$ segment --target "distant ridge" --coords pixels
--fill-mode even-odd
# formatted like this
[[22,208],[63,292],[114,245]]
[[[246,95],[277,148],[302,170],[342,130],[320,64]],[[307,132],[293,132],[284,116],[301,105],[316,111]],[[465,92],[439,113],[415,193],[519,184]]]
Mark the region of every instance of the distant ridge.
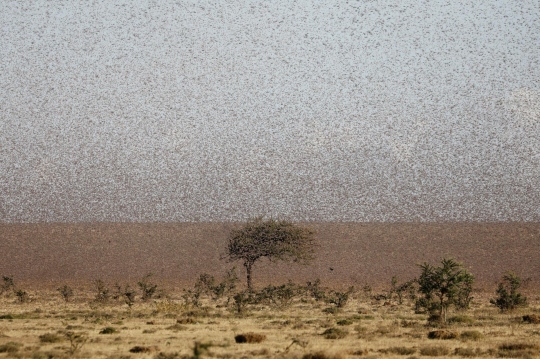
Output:
[[[505,270],[513,270],[525,279],[530,277],[535,286],[540,284],[540,223],[328,223],[305,223],[316,231],[319,245],[316,260],[309,266],[282,264],[257,263],[254,272],[256,284],[285,282],[289,279],[300,282],[320,278],[326,285],[357,284],[355,285],[389,283],[391,276],[396,275],[403,280],[418,275],[416,264],[426,261],[434,263],[444,256],[451,256],[463,262],[476,275],[478,285],[493,286]],[[111,280],[124,280],[137,279],[149,272],[164,280],[187,284],[193,283],[197,275],[203,272],[219,274],[232,265],[218,259],[224,251],[227,235],[236,223],[83,223],[7,224],[0,224],[0,274],[12,274],[19,280],[34,282],[85,281],[100,278]],[[239,274],[243,275],[242,263],[236,263]]]

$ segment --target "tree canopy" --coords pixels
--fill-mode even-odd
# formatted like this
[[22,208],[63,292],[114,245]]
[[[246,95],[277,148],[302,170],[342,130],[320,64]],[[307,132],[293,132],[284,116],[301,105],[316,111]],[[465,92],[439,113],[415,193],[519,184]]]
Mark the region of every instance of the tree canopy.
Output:
[[254,263],[260,258],[265,257],[272,261],[289,261],[303,263],[307,263],[314,258],[314,232],[309,229],[297,225],[287,220],[264,219],[260,217],[249,221],[240,228],[231,231],[228,241],[228,251],[226,256],[229,261],[242,260],[247,272],[247,284],[249,289],[252,290],[252,268]]

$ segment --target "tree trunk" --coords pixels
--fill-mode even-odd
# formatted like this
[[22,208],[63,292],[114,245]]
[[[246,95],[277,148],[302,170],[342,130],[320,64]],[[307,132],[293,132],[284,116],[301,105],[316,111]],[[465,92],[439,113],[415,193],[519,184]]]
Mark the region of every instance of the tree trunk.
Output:
[[250,261],[244,263],[245,268],[246,266],[247,278],[247,286],[249,291],[252,292],[253,288],[252,285],[252,268],[253,262],[248,262]]

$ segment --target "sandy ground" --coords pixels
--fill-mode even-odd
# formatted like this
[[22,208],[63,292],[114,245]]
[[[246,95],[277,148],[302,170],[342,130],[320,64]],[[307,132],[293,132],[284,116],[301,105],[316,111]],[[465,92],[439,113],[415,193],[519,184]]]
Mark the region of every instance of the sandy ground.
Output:
[[[415,277],[420,273],[416,263],[429,262],[436,263],[444,256],[451,256],[463,262],[477,278],[477,286],[492,288],[506,270],[513,270],[523,278],[530,278],[532,287],[540,286],[540,223],[438,223],[426,224],[410,223],[404,224],[372,223],[308,223],[317,233],[318,248],[316,261],[307,266],[260,261],[255,265],[254,280],[256,284],[285,282],[289,279],[299,282],[320,278],[325,285],[357,285],[389,283],[392,276],[396,275],[403,280]],[[0,275],[12,275],[19,281],[55,285],[64,281],[87,281],[99,278],[106,280],[136,280],[151,271],[157,279],[181,284],[192,284],[197,276],[204,271],[218,276],[233,265],[219,258],[224,254],[228,234],[236,223],[108,223],[54,224],[0,224]],[[242,263],[236,263],[239,275],[243,275]]]

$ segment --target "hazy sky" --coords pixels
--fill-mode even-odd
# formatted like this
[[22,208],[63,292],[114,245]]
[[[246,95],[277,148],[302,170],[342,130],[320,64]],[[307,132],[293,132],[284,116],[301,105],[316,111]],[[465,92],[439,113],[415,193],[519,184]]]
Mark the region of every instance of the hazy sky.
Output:
[[72,1],[2,0],[0,4],[0,221],[143,221],[242,220],[255,215],[281,216],[297,220],[358,221],[540,221],[540,0],[356,1],[263,1],[236,0],[226,1]]

